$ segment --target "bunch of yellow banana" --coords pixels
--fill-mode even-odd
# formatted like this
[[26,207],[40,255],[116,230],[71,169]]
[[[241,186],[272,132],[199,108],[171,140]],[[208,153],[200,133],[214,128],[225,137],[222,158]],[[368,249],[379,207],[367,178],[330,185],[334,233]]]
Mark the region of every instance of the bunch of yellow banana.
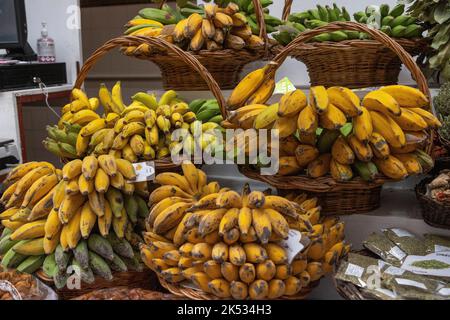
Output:
[[[171,154],[177,154],[183,150],[194,152],[196,140],[202,150],[215,141],[215,136],[207,131],[219,128],[217,123],[203,123],[196,121],[196,115],[190,109],[188,104],[179,99],[177,93],[172,90],[165,92],[158,102],[155,95],[139,92],[132,97],[132,102],[129,106],[125,106],[120,94],[110,94],[106,86],[102,85],[99,94],[102,104],[106,110],[111,110],[102,118],[95,119],[84,126],[80,131],[77,138],[76,151],[79,156],[93,154],[97,156],[108,154],[118,158],[122,158],[134,163],[141,161],[168,158]],[[172,133],[178,129],[186,130],[182,142],[172,141]],[[116,105],[121,105],[121,111],[116,111]],[[196,131],[197,139],[193,139]]]
[[[129,22],[126,34],[150,36],[159,36],[170,42],[175,44],[185,50],[195,51],[206,50],[215,51],[225,49],[241,50],[245,48],[254,49],[259,49],[264,47],[264,43],[263,39],[253,33],[252,29],[245,15],[239,12],[239,6],[230,2],[226,8],[221,8],[215,4],[206,4],[204,8],[204,16],[199,12],[194,12],[187,17],[179,21],[175,24],[166,26],[158,25],[145,19],[137,19]],[[146,44],[121,48],[123,52],[128,55],[138,54],[141,55],[147,55],[163,49],[150,47]]]
[[[428,98],[418,89],[400,85],[387,86],[368,93],[362,100],[350,89],[342,87],[330,87],[316,86],[310,88],[309,101],[304,93],[298,90],[284,94],[278,103],[269,106],[265,105],[272,92],[267,88],[273,85],[267,81],[263,84],[267,67],[252,72],[240,82],[228,100],[228,108],[231,109],[228,121],[235,126],[245,129],[278,129],[280,140],[279,175],[294,175],[302,173],[304,169],[310,177],[317,178],[330,174],[336,181],[348,181],[357,175],[368,181],[373,180],[379,171],[384,175],[392,179],[399,180],[409,175],[418,174],[433,167],[433,160],[421,150],[428,137],[427,130],[441,126],[440,121],[431,113],[423,109],[429,106]],[[263,91],[267,93],[258,95],[265,97],[255,103],[250,97]],[[345,130],[344,126],[350,126],[351,130]]]
[[[307,235],[311,242],[307,249],[302,253],[301,257],[296,257],[291,266],[294,273],[298,273],[298,267],[301,271],[306,265],[306,269],[311,273],[311,281],[316,281],[318,276],[327,274],[333,271],[334,267],[339,261],[343,257],[350,251],[350,245],[345,243],[345,223],[340,221],[339,217],[333,216],[320,217],[320,207],[317,207],[317,198],[307,199],[307,194],[297,194],[291,193],[286,195],[286,199],[294,202],[301,206],[303,210],[308,210],[301,216],[302,220],[310,222],[311,228]],[[292,229],[303,230],[297,226],[298,221],[291,221],[290,225]],[[302,259],[307,260],[308,264],[302,261]]]
[[[126,181],[136,178],[132,164],[125,160],[104,156],[97,159],[91,155],[83,160],[75,160],[66,164],[62,171],[47,162],[31,162],[20,165],[11,171],[4,182],[7,187],[0,200],[6,209],[0,215],[0,220],[5,229],[0,241],[0,254],[4,256],[1,264],[10,268],[17,267],[19,271],[31,273],[46,264],[46,256],[53,254],[59,245],[64,251],[71,250],[77,251],[81,239],[88,239],[92,233],[99,233],[104,237],[127,240],[135,244],[140,241],[133,228],[136,224],[143,226],[149,212],[146,202],[141,198],[149,195],[146,183],[130,184]],[[112,226],[115,235],[109,234]]]
[[[251,192],[247,184],[241,196],[228,188],[219,189],[202,197],[196,202],[190,201],[178,191],[179,203],[185,203],[171,209],[166,209],[155,216],[157,220],[181,208],[177,213],[176,222],[161,228],[153,218],[148,223],[144,239],[146,243],[141,245],[141,257],[144,263],[166,281],[176,283],[189,280],[201,290],[221,298],[248,299],[273,299],[297,294],[303,287],[307,287],[310,282],[318,280],[333,269],[341,257],[349,251],[350,247],[343,242],[344,225],[335,218],[321,218],[316,199],[307,199],[306,195],[289,195],[287,199],[257,191]],[[299,230],[310,244],[291,262],[288,258],[285,248],[277,243],[287,236],[289,229]],[[152,210],[160,211],[159,204],[167,200],[161,200]],[[318,243],[323,244],[319,251]]]
[[45,197],[55,186],[62,177],[62,172],[54,167],[53,165],[47,162],[28,162],[17,166],[9,173],[3,184],[5,188],[0,201],[6,209],[15,208],[22,209],[27,212],[32,209],[35,205],[44,206]]

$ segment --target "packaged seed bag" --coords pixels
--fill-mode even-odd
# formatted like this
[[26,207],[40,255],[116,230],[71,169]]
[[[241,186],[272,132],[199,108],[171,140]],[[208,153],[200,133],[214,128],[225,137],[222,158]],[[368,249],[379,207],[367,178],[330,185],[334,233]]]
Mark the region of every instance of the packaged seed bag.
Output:
[[432,253],[439,252],[450,251],[450,237],[442,236],[443,235],[428,234],[424,234],[425,244],[427,249],[427,253]]
[[382,258],[386,262],[399,267],[404,259],[406,258],[407,254],[394,243],[390,240],[383,234],[376,233],[372,233],[363,243],[364,247]]
[[408,255],[427,255],[427,249],[424,241],[408,231],[403,229],[397,228],[389,228],[383,230],[384,235],[390,240],[394,243]]
[[395,292],[400,298],[404,299],[427,300],[442,300],[446,298],[438,293],[446,284],[440,281],[424,276],[413,274],[405,274],[401,276],[387,276],[383,278],[382,285]]
[[352,283],[357,286],[362,288],[366,288],[368,280],[370,276],[376,273],[380,274],[381,270],[379,262],[380,260],[367,256],[355,253],[348,253],[348,260],[341,263],[339,268],[336,274],[336,279]]

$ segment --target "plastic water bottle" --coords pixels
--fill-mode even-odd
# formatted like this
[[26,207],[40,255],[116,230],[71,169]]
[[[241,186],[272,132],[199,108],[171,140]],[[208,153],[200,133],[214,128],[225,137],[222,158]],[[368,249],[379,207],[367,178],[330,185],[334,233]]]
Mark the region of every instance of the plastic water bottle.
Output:
[[42,63],[52,63],[56,62],[55,46],[55,42],[52,38],[48,37],[48,33],[47,24],[46,22],[42,22],[41,38],[37,40],[38,56],[38,61]]

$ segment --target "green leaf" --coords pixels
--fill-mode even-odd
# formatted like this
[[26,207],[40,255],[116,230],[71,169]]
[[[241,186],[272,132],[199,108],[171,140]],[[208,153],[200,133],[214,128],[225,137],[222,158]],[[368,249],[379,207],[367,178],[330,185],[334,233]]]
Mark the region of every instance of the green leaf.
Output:
[[435,8],[434,14],[434,18],[437,23],[442,24],[449,19],[450,19],[450,6],[448,3],[442,2]]
[[440,47],[448,42],[450,38],[450,24],[448,24],[443,26],[442,26],[439,31],[434,37],[431,47],[436,50],[438,50]]
[[440,69],[444,62],[446,63],[447,61],[450,57],[450,43],[448,43],[438,54],[430,58],[429,61],[430,67],[434,69]]

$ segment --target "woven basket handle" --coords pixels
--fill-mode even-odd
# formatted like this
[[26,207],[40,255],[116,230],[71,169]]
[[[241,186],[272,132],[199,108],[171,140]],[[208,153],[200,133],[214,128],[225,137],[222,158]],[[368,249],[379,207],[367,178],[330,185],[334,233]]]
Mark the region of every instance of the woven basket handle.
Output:
[[[263,39],[267,48],[268,40],[267,30],[266,27],[264,17],[263,7],[262,6],[260,0],[252,0],[253,3],[255,8],[255,14],[257,19],[257,23],[259,27],[260,31],[260,32],[259,36]],[[162,8],[167,1],[166,0],[162,0],[159,4],[159,8],[162,9]]]
[[228,115],[225,105],[225,100],[222,94],[220,87],[205,67],[191,54],[170,43],[163,39],[154,37],[132,36],[123,36],[108,41],[94,52],[85,62],[77,77],[74,87],[76,88],[80,88],[90,71],[102,57],[115,48],[123,46],[138,46],[142,44],[147,44],[154,47],[157,47],[163,50],[169,50],[178,56],[179,59],[183,61],[201,75],[207,84],[209,88],[217,100],[222,114],[225,119]]
[[292,5],[293,4],[293,0],[286,0],[285,3],[283,10],[282,16],[282,20],[286,22],[290,14]]
[[299,35],[289,44],[273,59],[273,63],[269,68],[268,73],[273,74],[293,51],[298,47],[319,34],[343,30],[364,32],[370,35],[372,39],[376,40],[394,52],[411,73],[412,77],[416,82],[420,90],[429,98],[431,97],[427,81],[424,75],[417,64],[412,57],[403,47],[390,37],[379,30],[371,29],[368,26],[364,24],[353,22],[334,22],[319,28],[304,32]]

